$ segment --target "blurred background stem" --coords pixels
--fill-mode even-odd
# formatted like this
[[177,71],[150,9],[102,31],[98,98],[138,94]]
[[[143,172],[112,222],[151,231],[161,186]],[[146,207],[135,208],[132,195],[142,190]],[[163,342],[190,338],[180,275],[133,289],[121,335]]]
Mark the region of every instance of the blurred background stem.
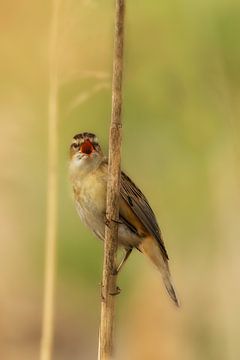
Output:
[[53,338],[54,312],[54,297],[55,283],[56,261],[57,224],[58,182],[58,54],[57,50],[59,6],[61,2],[58,0],[53,0],[52,5],[52,14],[50,32],[49,55],[49,94],[48,117],[48,169],[47,192],[47,210],[46,233],[45,275],[44,286],[44,299],[43,308],[42,331],[40,360],[49,360],[52,358]]

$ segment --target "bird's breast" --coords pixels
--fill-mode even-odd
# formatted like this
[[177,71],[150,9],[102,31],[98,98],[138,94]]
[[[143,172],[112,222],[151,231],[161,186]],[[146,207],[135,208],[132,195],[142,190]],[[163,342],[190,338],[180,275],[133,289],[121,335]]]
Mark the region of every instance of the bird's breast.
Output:
[[81,179],[78,179],[73,185],[75,200],[78,213],[84,223],[89,227],[100,237],[104,237],[104,222],[106,210],[106,193],[107,183],[105,178],[101,172],[95,172],[88,175]]

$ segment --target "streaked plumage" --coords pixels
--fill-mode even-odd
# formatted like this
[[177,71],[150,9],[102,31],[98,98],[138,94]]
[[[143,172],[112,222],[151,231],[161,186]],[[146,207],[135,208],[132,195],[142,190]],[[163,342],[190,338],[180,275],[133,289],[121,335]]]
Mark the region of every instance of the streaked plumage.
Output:
[[[108,168],[107,161],[102,152],[97,139],[95,135],[90,133],[82,133],[75,136],[70,147],[70,176],[72,183],[77,211],[81,219],[100,239],[104,240],[104,235],[106,215],[106,196]],[[118,231],[118,243],[128,251],[133,248],[137,248],[150,259],[161,272],[164,283],[169,294],[177,306],[178,302],[172,283],[168,265],[168,256],[156,218],[146,198],[140,190],[125,173],[121,173],[119,221]]]

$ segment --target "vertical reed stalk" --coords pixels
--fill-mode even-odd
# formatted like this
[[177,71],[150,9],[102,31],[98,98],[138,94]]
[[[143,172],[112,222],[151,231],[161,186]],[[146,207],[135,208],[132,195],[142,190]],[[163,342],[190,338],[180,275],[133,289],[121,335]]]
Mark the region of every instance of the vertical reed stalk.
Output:
[[50,31],[49,56],[49,93],[48,116],[48,169],[47,192],[47,208],[46,231],[46,239],[45,268],[44,291],[43,316],[42,323],[42,334],[40,354],[40,360],[51,360],[52,356],[53,340],[54,312],[54,301],[55,279],[56,257],[57,223],[57,209],[58,179],[57,173],[58,163],[58,54],[57,50],[58,28],[59,6],[60,0],[53,0],[52,5],[52,17]]
[[115,295],[117,292],[116,281],[117,277],[114,273],[116,266],[116,257],[118,238],[119,199],[121,160],[121,130],[122,124],[121,120],[122,106],[122,84],[123,62],[124,21],[124,11],[125,7],[124,0],[116,0],[115,26],[114,45],[113,68],[112,91],[112,107],[111,122],[109,136],[109,159],[107,195],[107,212],[106,210],[107,223],[105,230],[104,255],[103,264],[102,287],[101,314],[100,325],[98,358],[101,360],[108,360],[112,358],[113,352],[113,335],[115,307]]

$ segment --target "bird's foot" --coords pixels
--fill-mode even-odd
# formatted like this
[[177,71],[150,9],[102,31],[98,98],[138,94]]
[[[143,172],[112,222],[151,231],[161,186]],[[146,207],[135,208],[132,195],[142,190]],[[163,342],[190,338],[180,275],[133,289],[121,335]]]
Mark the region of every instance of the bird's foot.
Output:
[[115,267],[113,271],[112,272],[113,277],[114,276],[118,275],[118,267],[116,267],[116,269]]
[[[121,290],[117,285],[116,287],[113,291],[109,292],[109,295],[114,296],[116,296],[120,294]],[[103,286],[102,282],[100,283],[101,289],[101,293],[100,291],[101,296],[101,300],[104,301],[105,301],[105,298],[103,294]]]
[[108,293],[112,296],[115,296],[120,294],[121,290],[117,285],[115,291]]
[[111,221],[118,224],[121,224],[122,222],[118,220],[112,219],[111,220],[106,217],[105,220],[105,224],[107,227],[111,227],[110,226]]
[[118,224],[122,224],[123,223],[119,220],[112,219],[113,222]]
[[110,227],[110,220],[106,218],[105,219],[105,225],[108,227]]

